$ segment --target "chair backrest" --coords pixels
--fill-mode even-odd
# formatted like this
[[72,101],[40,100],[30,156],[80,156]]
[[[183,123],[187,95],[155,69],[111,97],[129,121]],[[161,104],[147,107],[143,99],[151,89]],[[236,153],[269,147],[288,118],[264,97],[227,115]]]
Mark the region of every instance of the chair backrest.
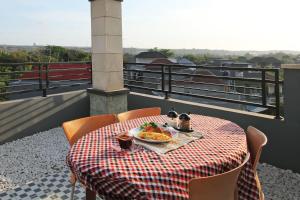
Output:
[[160,115],[161,113],[161,108],[159,107],[153,107],[151,108],[146,108],[134,110],[129,111],[118,114],[118,118],[120,122],[124,122],[124,121],[138,118],[152,116]]
[[234,200],[235,198],[235,192],[239,175],[244,166],[249,160],[250,154],[248,153],[245,158],[242,164],[236,168],[232,170],[218,175],[207,177],[203,177],[192,179],[189,183],[189,199],[192,200]]
[[249,151],[251,155],[251,160],[254,171],[256,172],[257,165],[259,161],[261,155],[262,149],[267,143],[267,138],[264,133],[257,129],[251,126],[250,125],[247,129],[246,138],[247,136],[247,143]]
[[82,137],[88,133],[95,130],[108,125],[118,122],[116,115],[111,114],[107,114],[105,115],[100,115],[83,118],[78,119],[66,122],[63,123],[63,128],[66,136],[71,146],[75,143]]

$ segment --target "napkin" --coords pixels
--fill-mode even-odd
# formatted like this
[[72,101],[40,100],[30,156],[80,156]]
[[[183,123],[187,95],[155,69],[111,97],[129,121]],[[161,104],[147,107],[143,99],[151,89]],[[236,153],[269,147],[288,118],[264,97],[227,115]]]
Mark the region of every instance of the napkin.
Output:
[[147,149],[155,152],[158,154],[165,154],[169,152],[177,149],[189,143],[199,139],[203,137],[203,134],[199,132],[193,131],[195,132],[187,133],[183,132],[179,132],[170,142],[166,143],[154,143],[146,142],[136,139],[134,140],[135,144],[142,146]]

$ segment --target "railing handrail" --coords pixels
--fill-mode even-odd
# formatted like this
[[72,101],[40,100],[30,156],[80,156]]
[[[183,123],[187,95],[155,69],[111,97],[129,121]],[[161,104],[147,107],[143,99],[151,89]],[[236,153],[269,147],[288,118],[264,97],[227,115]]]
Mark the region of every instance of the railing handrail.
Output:
[[[150,88],[151,84],[148,82],[146,86],[136,85],[130,84],[130,82],[135,83],[135,80],[130,80],[130,77],[125,79],[128,83],[124,85],[130,88],[142,89],[159,92],[163,93],[166,99],[172,94],[182,95],[220,101],[245,105],[256,106],[271,109],[275,109],[276,112],[275,117],[276,119],[280,119],[280,92],[279,85],[283,83],[283,80],[279,80],[279,69],[261,68],[246,68],[238,67],[196,66],[174,64],[152,63],[124,63],[124,67],[123,69],[127,76],[131,74],[130,72],[136,72],[139,74],[133,75],[138,78],[145,77],[146,73],[160,75],[160,78],[158,77],[157,81],[160,82],[161,89],[154,88]],[[259,89],[260,95],[251,95],[244,93],[236,93],[225,91],[217,90],[197,88],[193,87],[194,90],[200,90],[209,92],[218,93],[237,95],[248,97],[261,98],[261,103],[257,103],[252,101],[237,100],[233,98],[229,99],[227,98],[198,94],[193,94],[185,92],[180,92],[172,90],[172,87],[176,88],[178,86],[171,83],[177,81],[183,81],[173,79],[174,76],[197,77],[212,79],[228,80],[237,81],[245,81],[250,82],[261,83],[260,88],[252,87],[245,87],[239,86],[240,88],[254,90]],[[231,71],[229,70],[238,71],[254,71],[261,72],[257,74],[262,78],[256,77],[254,78],[234,76],[226,76],[222,76],[213,74],[198,74],[183,72],[172,72],[172,69],[177,68],[192,68],[210,70],[210,69],[226,71]],[[275,106],[267,103],[266,90],[267,83],[275,85],[275,97],[276,101]],[[133,66],[142,66],[140,67],[149,66],[157,66],[157,69],[128,69],[128,65]],[[266,79],[266,72],[270,72],[274,73],[274,79]],[[224,84],[212,84],[210,85],[217,85],[221,86],[228,87],[233,84],[226,85]],[[188,89],[192,89],[191,87],[187,88],[185,85],[181,88]],[[143,83],[143,81],[138,80],[139,83]],[[168,88],[164,85],[168,83]],[[198,84],[202,84],[202,82],[197,82]],[[183,80],[184,84],[187,80]]]
[[190,68],[207,69],[211,69],[228,70],[245,71],[269,71],[274,72],[279,69],[269,68],[265,68],[257,67],[253,68],[243,67],[232,67],[224,66],[202,65],[198,65],[192,66],[192,65],[174,64],[154,63],[133,63],[128,62],[124,63],[125,67],[126,65],[130,65],[151,66],[158,66],[173,67],[186,68]]
[[[202,77],[216,79],[233,80],[249,81],[252,82],[261,82],[262,80],[263,79],[251,78],[244,78],[228,76],[224,76],[210,75],[194,74],[186,73],[174,73],[174,72],[170,74],[172,75],[185,76],[198,77]],[[132,69],[123,69],[124,71],[135,72],[140,72],[156,74],[161,74],[161,72],[159,71],[146,70]],[[265,82],[268,83],[274,83],[277,81],[269,79],[265,79]],[[278,82],[283,83],[283,81],[281,80]],[[168,74],[168,72],[164,72],[164,74]],[[171,66],[164,66],[167,67],[173,67]]]
[[[0,77],[5,76],[9,77],[5,79],[6,82],[22,80],[28,80],[37,81],[37,83],[29,83],[18,85],[5,85],[0,87],[0,95],[20,94],[38,91],[41,91],[43,97],[47,97],[47,91],[63,87],[68,87],[79,86],[85,84],[92,84],[92,70],[91,61],[75,61],[73,62],[34,62],[12,63],[0,63],[0,69],[11,67],[11,71],[0,72]],[[49,68],[49,66],[54,65],[77,65],[75,64],[84,65],[90,65],[87,67],[83,66],[79,68],[75,68],[71,66],[70,68]],[[28,70],[19,71],[21,70],[16,71],[16,67],[22,66],[26,66],[30,65],[38,68],[33,68],[27,71]],[[6,91],[11,88],[22,87],[26,86],[38,86],[38,88],[25,89],[21,89],[12,91]],[[76,83],[72,82],[57,86],[58,85],[50,85],[50,81],[55,84],[60,83],[68,81],[89,81],[86,83]],[[15,77],[23,74],[27,74],[32,75],[30,78],[26,77]],[[64,75],[54,74],[50,72],[62,72]],[[57,80],[54,78],[67,78],[67,80]],[[77,71],[81,73],[73,74]],[[82,73],[85,69],[86,73]],[[87,74],[90,77],[86,77]],[[65,72],[70,72],[68,73],[64,73]]]
[[30,62],[14,63],[0,63],[0,67],[4,65],[7,66],[13,66],[28,65],[44,65],[59,64],[90,64],[93,62],[89,61],[73,61],[69,62]]

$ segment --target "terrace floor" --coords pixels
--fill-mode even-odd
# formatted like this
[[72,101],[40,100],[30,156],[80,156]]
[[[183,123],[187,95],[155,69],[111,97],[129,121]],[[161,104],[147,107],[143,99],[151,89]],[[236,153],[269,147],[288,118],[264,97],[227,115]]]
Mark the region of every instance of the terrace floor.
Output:
[[[69,172],[65,163],[65,159],[69,146],[67,141],[61,128],[55,128],[26,138],[5,144],[0,146],[0,155],[1,159],[0,166],[0,200],[13,199],[56,199],[58,200],[70,198],[71,187],[68,178]],[[290,170],[284,170],[264,163],[259,165],[258,171],[262,184],[266,199],[279,200],[285,199],[292,200],[300,199],[300,174],[294,173]],[[75,194],[75,199],[84,199],[84,189],[77,183]]]

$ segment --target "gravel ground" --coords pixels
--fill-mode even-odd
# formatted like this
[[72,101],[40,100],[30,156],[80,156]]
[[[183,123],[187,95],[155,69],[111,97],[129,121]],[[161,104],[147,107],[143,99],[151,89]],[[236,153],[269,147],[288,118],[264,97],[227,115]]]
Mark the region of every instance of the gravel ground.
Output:
[[262,186],[265,197],[265,199],[280,200],[300,200],[300,174],[296,173],[294,173],[290,170],[283,170],[268,164],[263,163],[258,166],[258,172]]
[[17,140],[0,146],[0,156],[1,160],[0,165],[0,192],[6,190],[10,189],[14,187],[22,185],[28,182],[49,174],[55,173],[63,170],[67,169],[65,162],[69,146],[67,141],[64,135],[62,128],[56,128],[50,130]]
[[[48,174],[52,174],[67,169],[65,162],[65,158],[69,147],[62,128],[56,128],[38,134],[8,143],[0,146],[0,156],[1,160],[0,165],[0,192],[8,190],[39,178]],[[279,200],[300,200],[300,174],[294,173],[290,170],[284,170],[264,163],[259,165],[258,171],[266,199]]]

